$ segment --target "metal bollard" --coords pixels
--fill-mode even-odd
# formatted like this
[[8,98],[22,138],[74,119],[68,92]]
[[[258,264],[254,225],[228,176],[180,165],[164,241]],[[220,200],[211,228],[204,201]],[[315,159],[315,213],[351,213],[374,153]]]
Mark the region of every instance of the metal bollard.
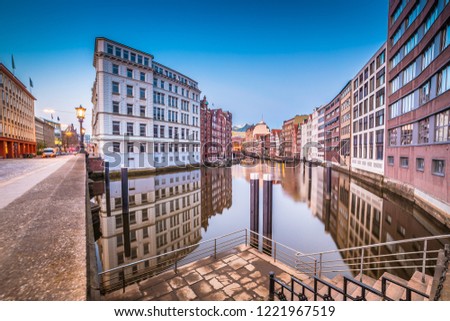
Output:
[[263,250],[267,255],[272,255],[273,250],[271,244],[272,233],[272,219],[273,197],[273,183],[271,174],[264,174],[263,179],[263,236],[267,238],[263,240]]
[[274,273],[275,272],[270,272],[269,274],[270,278],[269,289],[269,301],[274,301],[275,288]]
[[258,237],[254,234],[259,232],[259,173],[251,173],[250,176],[250,246],[258,247]]
[[124,167],[121,168],[121,172],[122,206],[122,213],[123,229],[125,257],[130,257],[131,255],[130,227],[129,220],[129,198],[128,175],[128,168]]

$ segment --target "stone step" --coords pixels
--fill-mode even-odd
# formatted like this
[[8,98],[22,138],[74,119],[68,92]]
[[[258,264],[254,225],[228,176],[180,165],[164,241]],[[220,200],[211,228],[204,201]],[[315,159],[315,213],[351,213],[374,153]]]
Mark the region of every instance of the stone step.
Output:
[[[352,283],[348,283],[347,293],[354,297],[360,296],[362,291],[361,287],[358,286]],[[367,285],[372,287],[376,282],[377,280],[373,278],[363,274],[361,282]],[[360,281],[360,276],[359,274],[353,279]]]
[[[401,299],[405,299],[406,295],[406,289],[396,284],[387,281],[386,286],[387,284],[386,293],[387,297],[391,298],[393,300],[397,301]],[[399,277],[387,272],[386,272],[381,276],[392,280],[398,282],[403,285],[407,286],[408,283],[409,282]]]
[[[430,275],[425,275],[425,282],[422,282],[422,273],[418,271],[416,271],[408,282],[408,287],[424,293],[429,295],[431,290],[431,284],[433,279]],[[414,301],[424,301],[424,297],[413,292],[411,296],[411,300]]]

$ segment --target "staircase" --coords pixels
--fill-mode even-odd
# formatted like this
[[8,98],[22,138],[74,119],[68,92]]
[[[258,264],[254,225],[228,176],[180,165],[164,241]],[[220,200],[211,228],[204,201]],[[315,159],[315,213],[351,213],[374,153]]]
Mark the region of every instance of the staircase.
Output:
[[428,275],[423,276],[421,272],[416,271],[409,280],[405,280],[385,271],[378,280],[363,274],[352,278],[339,274],[330,279],[326,277],[308,276],[302,280],[291,276],[291,284],[287,284],[278,279],[272,273],[270,276],[270,295],[269,300],[282,301],[292,300],[293,301],[364,301],[418,301],[429,300],[433,278]]

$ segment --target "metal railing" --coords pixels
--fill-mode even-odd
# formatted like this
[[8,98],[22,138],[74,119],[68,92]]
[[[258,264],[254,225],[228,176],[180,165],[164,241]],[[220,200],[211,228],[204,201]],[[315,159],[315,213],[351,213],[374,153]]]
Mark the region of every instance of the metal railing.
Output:
[[[270,271],[269,278],[269,300],[274,302],[275,298],[281,301],[307,301],[310,299],[316,301],[320,300],[325,301],[334,301],[338,299],[345,301],[349,300],[354,301],[366,301],[372,298],[368,298],[368,294],[372,294],[374,299],[377,298],[384,301],[393,301],[393,299],[387,295],[387,282],[392,283],[404,289],[406,294],[405,299],[399,299],[406,301],[412,301],[412,293],[424,298],[429,298],[428,295],[401,283],[385,277],[382,278],[381,291],[358,280],[344,276],[342,288],[317,276],[311,276],[308,282],[302,281],[295,277],[291,276],[290,284],[287,284],[275,277],[274,273]],[[356,285],[351,290],[349,284]]]
[[121,289],[125,290],[126,286],[131,284],[154,276],[169,270],[176,271],[182,266],[204,258],[211,257],[216,259],[218,254],[231,250],[240,245],[249,245],[264,254],[271,256],[275,261],[279,261],[295,269],[295,257],[300,252],[250,230],[246,229],[242,229],[216,238],[204,241],[172,251],[119,266],[99,273],[100,285],[101,293],[103,294]]
[[[349,248],[305,254],[300,253],[296,255],[296,259],[295,266],[298,271],[305,274],[318,276],[327,275],[331,276],[337,273],[343,273],[347,272],[355,274],[359,274],[362,279],[363,272],[372,271],[379,271],[405,269],[421,270],[422,274],[422,280],[424,280],[427,269],[434,269],[437,259],[439,249],[444,247],[450,240],[450,235],[441,235],[437,236],[425,237],[404,240],[387,242]],[[430,248],[430,243],[433,243],[434,250]],[[411,250],[404,250],[408,247]]]

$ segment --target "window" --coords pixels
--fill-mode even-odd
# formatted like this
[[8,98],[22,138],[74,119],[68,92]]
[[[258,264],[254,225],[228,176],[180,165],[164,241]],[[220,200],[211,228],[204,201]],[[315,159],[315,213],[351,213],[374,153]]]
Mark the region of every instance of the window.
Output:
[[416,171],[420,171],[423,172],[424,170],[424,158],[416,158]]
[[133,136],[133,123],[127,123],[127,135],[129,136]]
[[403,70],[403,85],[407,84],[409,82],[415,78],[416,74],[416,63],[415,61]]
[[438,15],[438,8],[437,5],[427,18],[425,24],[424,30],[424,34],[429,30],[435,21]]
[[423,70],[433,61],[434,57],[434,44],[433,44],[424,52],[422,60],[422,70]]
[[149,219],[148,216],[148,209],[143,209],[142,212],[142,220],[143,222],[148,220]]
[[140,88],[140,98],[141,100],[145,100],[146,98],[146,89],[144,88]]
[[440,113],[435,116],[435,142],[445,142],[450,141],[450,108],[445,111]]
[[388,164],[389,166],[393,166],[394,164],[394,156],[388,156]]
[[450,64],[443,69],[443,70],[438,73],[438,78],[437,83],[438,81],[437,87],[438,85],[438,91],[437,89],[438,94],[441,94],[450,89]]
[[403,125],[401,128],[401,145],[409,145],[412,143],[412,139],[413,125],[411,124],[406,124],[408,125]]
[[442,52],[450,43],[450,23],[442,32],[442,37],[441,44]]
[[118,121],[113,121],[112,124],[113,135],[120,135],[120,122]]
[[419,121],[419,130],[418,128],[419,134],[418,143],[421,144],[427,144],[429,141],[429,118],[422,119],[424,120]]
[[133,151],[134,143],[132,142],[128,142],[127,145],[127,152],[129,153],[133,153]]
[[130,59],[129,58],[129,51],[125,50],[123,52],[123,58],[126,60]]
[[377,88],[381,86],[385,83],[385,71],[383,68],[379,73],[378,71],[376,78],[377,76],[376,82]]
[[420,88],[419,93],[419,97],[420,105],[424,104],[429,101],[430,97],[430,81],[428,81]]
[[129,97],[133,97],[133,86],[127,85],[127,96]]
[[165,137],[165,126],[160,126],[160,137],[163,138]]
[[119,102],[113,101],[113,106],[112,110],[113,108],[113,113],[119,113]]
[[415,92],[412,93],[406,96],[402,99],[402,110],[401,114],[404,114],[411,111],[411,110],[415,109],[414,102]]
[[400,167],[404,168],[408,168],[409,166],[409,158],[407,157],[400,157]]
[[127,77],[129,78],[133,78],[133,70],[131,69],[127,69]]
[[113,152],[120,152],[120,142],[113,142]]
[[154,130],[153,135],[156,139],[158,136],[158,125],[154,125]]
[[112,82],[112,90],[113,94],[119,94],[119,83],[117,82]]
[[141,81],[145,81],[145,73],[144,72],[140,72],[140,79]]
[[149,58],[148,57],[144,57],[144,65],[149,66]]
[[143,58],[141,55],[138,55],[137,63],[138,62],[140,64],[142,64]]
[[163,80],[161,80],[160,84],[160,88],[164,89],[164,84],[165,84]]
[[121,48],[117,47],[115,49],[115,54],[117,57],[121,57],[121,50],[122,52]]
[[146,135],[146,124],[140,124],[140,136],[141,136],[145,137]]
[[136,54],[135,53],[131,53],[130,55],[130,59],[132,62],[136,62]]
[[391,93],[395,93],[400,87],[400,76],[398,76],[394,78],[391,82]]
[[131,104],[127,104],[127,115],[133,115],[133,105]]
[[145,114],[146,106],[140,106],[140,117],[145,117]]
[[404,46],[404,56],[405,56],[417,45],[418,41],[418,33],[416,32],[408,41]]
[[115,74],[119,74],[119,66],[115,64],[113,64],[112,67],[112,73]]
[[395,10],[391,17],[391,24],[394,24],[395,22],[399,17],[403,11],[409,1],[410,0],[402,0],[398,6]]
[[376,133],[376,159],[379,160],[383,160],[384,141],[384,131],[383,129],[381,130],[377,130]]
[[146,144],[144,143],[140,143],[140,153],[145,153],[146,151]]
[[434,175],[441,176],[445,176],[445,161],[443,160],[439,160],[433,159],[432,162],[432,174]]
[[408,28],[415,20],[422,10],[423,8],[421,4],[421,2],[420,2],[416,4],[416,5],[409,15],[406,21],[406,28]]
[[121,233],[119,236],[118,234],[116,238],[117,246],[122,246],[123,244],[123,236]]
[[389,146],[397,146],[397,138],[398,128],[394,128],[389,130]]
[[[119,214],[115,216],[115,221],[116,229],[119,228],[121,228],[123,226],[122,215],[123,214]],[[120,198],[117,200],[121,200]]]
[[384,125],[384,109],[380,110],[376,112],[376,116],[375,120],[376,118],[375,126],[379,126]]
[[112,55],[113,53],[113,46],[111,44],[107,44],[107,53]]
[[377,69],[383,64],[385,63],[385,51],[383,51],[377,58]]
[[377,92],[376,95],[376,107],[380,107],[380,106],[384,105],[385,101],[385,92],[383,87],[382,89]]
[[[132,211],[134,212],[130,212],[129,218],[130,222],[130,224],[135,224],[136,222],[136,212]],[[131,205],[131,202],[130,203]]]

